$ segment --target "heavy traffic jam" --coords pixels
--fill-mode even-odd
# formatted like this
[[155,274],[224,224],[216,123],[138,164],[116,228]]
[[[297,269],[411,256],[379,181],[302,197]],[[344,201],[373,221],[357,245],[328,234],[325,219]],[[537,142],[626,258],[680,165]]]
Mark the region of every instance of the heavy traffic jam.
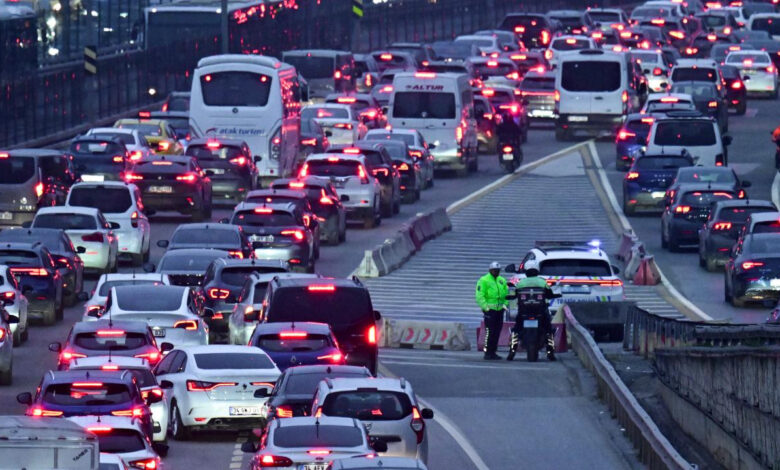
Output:
[[[23,452],[8,452],[12,468],[166,469],[168,449],[207,431],[228,434],[250,431],[240,449],[251,456],[249,468],[295,468],[299,470],[443,468],[427,457],[434,412],[419,400],[410,381],[380,371],[381,314],[373,308],[370,291],[358,277],[327,277],[317,273],[320,256],[398,215],[402,207],[436,195],[435,178],[467,178],[488,160],[510,174],[523,165],[523,144],[539,127],[552,129],[558,142],[614,137],[616,169],[623,171],[622,209],[625,214],[660,213],[658,236],[670,252],[697,246],[701,268],[724,274],[723,300],[741,308],[749,302],[774,307],[779,293],[780,213],[772,201],[749,198],[750,184],[729,166],[729,120],[746,119],[749,99],[777,99],[780,58],[780,15],[774,2],[651,0],[628,11],[616,8],[510,13],[494,28],[431,43],[395,43],[369,53],[319,49],[285,51],[280,57],[228,54],[204,57],[191,72],[191,88],[171,93],[160,106],[88,130],[53,148],[0,149],[0,385],[10,385],[15,378],[14,359],[21,355],[56,355],[56,369],[42,371],[38,386],[15,396],[27,417],[0,417],[0,428],[26,436],[31,443]],[[623,299],[623,282],[598,243],[541,242],[507,270],[517,282],[532,265],[564,297],[551,300],[550,309],[576,296]],[[65,319],[65,309],[80,310],[80,318],[44,351],[32,351],[24,342]],[[78,466],[51,466],[51,448],[66,454],[75,447]],[[151,237],[157,225],[172,219],[179,224],[166,239]],[[71,437],[57,440],[46,433],[54,428]]]

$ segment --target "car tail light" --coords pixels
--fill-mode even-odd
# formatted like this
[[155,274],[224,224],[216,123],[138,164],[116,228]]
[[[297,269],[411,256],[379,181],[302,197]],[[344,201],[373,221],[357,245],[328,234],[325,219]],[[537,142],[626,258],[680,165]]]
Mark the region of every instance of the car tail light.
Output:
[[299,230],[291,229],[289,230],[284,230],[280,233],[283,235],[288,236],[293,238],[297,241],[301,241],[305,239],[305,235],[304,235],[303,231]]
[[708,34],[707,37],[708,41],[713,42],[717,40],[717,36],[714,34]]
[[335,285],[331,284],[312,284],[307,287],[308,291],[313,292],[334,292],[336,289]]
[[113,428],[109,426],[87,426],[86,430],[93,433],[99,433],[110,432],[114,429]]
[[556,89],[553,94],[554,100],[556,103],[560,102],[561,96],[560,97],[560,92]]
[[0,328],[0,343],[4,342],[7,334],[5,329],[4,328]]
[[305,178],[307,175],[308,177],[308,163],[304,163],[304,164],[299,172],[299,178]]
[[591,36],[593,39],[597,39],[598,40],[603,39],[603,33],[599,31],[595,32],[593,32]]
[[332,199],[325,193],[324,189],[322,190],[321,191],[321,196],[319,200],[319,203],[323,205],[333,205],[334,203]]
[[5,152],[0,152],[0,159],[8,159],[10,157],[9,153]]
[[174,323],[173,328],[180,328],[184,329],[188,331],[193,331],[198,329],[198,325],[196,320],[181,320]]
[[244,259],[244,256],[242,251],[238,250],[228,250],[228,254],[230,258],[237,259]]
[[301,141],[301,145],[308,146],[316,146],[317,144],[317,139],[315,138],[310,138],[308,139],[302,139]]
[[730,230],[732,227],[732,223],[730,222],[718,222],[713,225],[713,230],[719,231],[726,230]]
[[374,176],[380,175],[380,174],[385,177],[389,176],[389,170],[386,168],[377,168],[372,171],[372,172]]
[[254,213],[259,214],[271,214],[273,213],[273,209],[269,208],[265,208],[261,207],[262,208],[255,208],[253,211]]
[[740,80],[736,80],[731,84],[731,88],[735,90],[737,90],[742,89],[743,85],[742,81]]
[[258,460],[261,468],[264,467],[289,467],[293,465],[293,461],[287,457],[265,454],[260,456]]
[[40,198],[43,195],[44,191],[44,185],[41,181],[34,186],[34,190],[36,194],[36,196]]
[[230,291],[225,289],[216,288],[212,288],[208,290],[208,296],[213,299],[221,300],[226,299],[230,295]]
[[369,182],[367,174],[362,164],[359,164],[357,168],[358,170],[358,175],[360,179],[361,184],[368,184]]
[[631,132],[627,130],[621,129],[618,133],[617,137],[619,141],[620,140],[628,140],[629,138],[636,137],[636,133]]
[[116,410],[111,412],[112,416],[130,417],[141,418],[145,413],[145,407],[133,407],[132,409],[122,410]]
[[618,287],[623,286],[623,281],[619,279],[613,279],[611,280],[600,280],[598,283],[599,286],[606,287]]
[[248,159],[244,156],[240,156],[229,160],[230,163],[239,166],[244,166],[248,163]]
[[628,172],[625,177],[626,180],[635,180],[639,178],[640,174],[637,172]]
[[139,469],[144,470],[157,470],[159,467],[159,462],[157,458],[151,458],[147,459],[132,461],[129,464],[131,468]]
[[278,418],[292,418],[293,416],[293,412],[292,407],[285,405],[281,405],[277,407],[275,407],[275,416]]
[[186,182],[191,183],[195,182],[197,178],[197,174],[191,172],[183,175],[178,175],[176,178],[177,181],[182,181]]
[[548,49],[544,51],[544,56],[548,61],[552,59],[553,57],[553,51],[550,49]]
[[233,382],[207,382],[203,381],[187,380],[186,385],[188,391],[211,391],[219,387],[228,386],[235,386],[239,384]]
[[334,79],[336,80],[340,80],[342,77],[342,72],[339,70],[335,70],[333,76]]
[[338,363],[342,362],[344,356],[340,353],[332,353],[334,354],[330,354],[316,357],[319,360],[328,360],[334,363]]
[[377,335],[376,326],[372,324],[367,331],[366,335],[366,339],[369,344],[377,344]]
[[142,156],[142,152],[137,150],[135,151],[131,151],[129,156],[129,160],[132,161],[136,161],[141,160]]
[[353,126],[351,123],[338,123],[334,124],[335,129],[336,128],[343,129],[352,130]]
[[306,452],[310,455],[317,456],[321,456],[330,455],[331,451],[330,450],[322,449],[311,449],[313,450],[309,450]]
[[62,411],[46,410],[40,407],[36,407],[31,410],[30,414],[35,417],[60,417],[65,413]]
[[748,270],[752,269],[756,267],[760,267],[764,266],[764,262],[752,261],[746,261],[741,264],[742,269],[744,270]]
[[518,33],[524,33],[525,31],[525,27],[523,26],[516,26],[514,29],[515,32]]
[[672,97],[665,97],[660,100],[663,103],[676,103],[680,100],[678,98]]
[[93,242],[102,243],[104,242],[104,238],[102,233],[100,232],[93,232],[93,233],[85,235],[80,236],[84,242]]
[[708,108],[717,108],[718,106],[718,102],[716,101],[710,101],[708,104]]
[[112,371],[117,371],[119,370],[119,366],[115,364],[104,364],[101,366],[101,370]]
[[743,190],[745,189],[740,189],[737,195],[738,200],[739,199],[744,199],[746,196],[746,192]]
[[655,67],[653,70],[653,75],[655,76],[659,76],[663,74],[663,70],[659,67]]
[[392,85],[387,85],[383,87],[380,90],[381,93],[389,93],[393,92],[394,89]]
[[7,291],[2,294],[2,298],[5,300],[11,301],[15,299],[15,292],[11,291]]
[[627,103],[628,101],[628,95],[627,91],[624,90],[621,95],[622,104],[623,103]]
[[690,206],[677,206],[675,209],[675,214],[686,214],[690,212],[691,208]]
[[124,158],[122,156],[118,155],[112,157],[112,161],[115,163],[122,163],[124,162]]
[[126,182],[130,183],[131,182],[142,180],[144,179],[142,175],[135,174],[130,172],[128,172],[124,174],[123,178]]
[[766,67],[766,72],[769,73],[774,73],[775,71],[775,70],[774,66],[770,65],[771,66]]
[[134,355],[135,358],[140,358],[148,360],[149,363],[153,365],[155,364],[161,359],[161,355],[159,351],[153,351],[151,352]]
[[547,45],[549,43],[550,39],[550,32],[546,30],[542,30],[541,33],[541,41],[543,45]]
[[74,359],[83,358],[87,357],[86,355],[65,350],[61,353],[59,359],[60,364],[67,364]]
[[425,78],[427,79],[432,78],[436,78],[436,73],[432,72],[418,72],[414,74],[415,78]]
[[101,382],[73,382],[71,387],[82,388],[100,388],[104,386],[105,385]]
[[463,138],[463,128],[460,126],[459,126],[455,129],[455,133],[456,141],[460,144]]
[[33,276],[48,276],[48,272],[43,268],[10,268],[13,275],[19,274]]
[[284,331],[279,333],[279,337],[283,339],[304,339],[308,337],[308,333],[304,331]]
[[423,442],[425,428],[425,424],[417,407],[413,407],[412,412],[413,418],[410,424],[411,429],[416,433],[417,443],[419,444]]
[[101,337],[112,337],[125,336],[126,332],[123,330],[99,330],[95,333]]
[[213,140],[208,140],[206,144],[207,148],[214,150],[220,148],[221,144],[219,141]]
[[138,221],[139,215],[137,211],[133,211],[130,218],[131,218],[131,225],[133,228],[137,228],[138,226]]
[[380,55],[380,60],[385,61],[391,61],[393,58],[392,54],[386,53],[384,53]]
[[158,150],[161,151],[168,151],[170,148],[170,142],[163,140],[158,143]]
[[681,40],[685,38],[685,36],[684,32],[680,31],[670,31],[669,34],[672,37],[676,39],[680,39]]

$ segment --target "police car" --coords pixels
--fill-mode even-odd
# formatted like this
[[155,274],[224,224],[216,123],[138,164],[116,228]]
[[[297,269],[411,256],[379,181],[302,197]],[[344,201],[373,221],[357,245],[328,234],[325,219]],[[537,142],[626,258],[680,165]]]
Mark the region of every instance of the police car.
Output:
[[525,277],[524,271],[527,265],[537,264],[541,277],[547,281],[554,293],[563,295],[551,302],[550,309],[553,313],[562,303],[583,302],[611,302],[624,300],[624,291],[623,282],[618,276],[619,269],[612,265],[607,254],[601,249],[599,241],[537,241],[534,246],[525,256],[519,266],[508,265],[505,271],[517,273],[509,281],[510,286]]

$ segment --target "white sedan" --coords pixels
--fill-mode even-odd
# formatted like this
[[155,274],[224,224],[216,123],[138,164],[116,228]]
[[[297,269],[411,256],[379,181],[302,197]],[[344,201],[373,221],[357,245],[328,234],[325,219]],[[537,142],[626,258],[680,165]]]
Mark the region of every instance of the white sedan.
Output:
[[76,423],[97,436],[101,453],[109,453],[118,456],[132,469],[149,469],[162,470],[166,468],[152,444],[145,435],[138,421],[130,417],[102,416],[73,416],[65,419]]
[[726,65],[731,65],[737,68],[744,83],[746,91],[751,94],[765,94],[771,97],[777,97],[778,91],[778,79],[777,70],[767,52],[753,50],[731,51],[727,56],[725,61]]
[[301,120],[314,119],[323,129],[327,133],[331,134],[328,138],[329,144],[351,144],[363,138],[367,131],[367,127],[361,121],[354,108],[350,105],[346,104],[327,103],[323,104],[305,106],[301,113]]
[[148,260],[151,240],[151,228],[149,220],[142,210],[141,195],[140,191],[136,185],[118,181],[108,181],[96,183],[77,183],[71,187],[66,202],[66,207],[89,207],[99,209],[106,219],[114,228],[114,232],[118,240],[118,255],[129,258],[134,266],[140,266]]
[[88,207],[55,206],[40,208],[32,221],[31,228],[43,228],[64,229],[76,248],[83,247],[85,251],[79,255],[84,263],[85,269],[101,272],[113,272],[117,269],[118,240],[112,229],[120,226],[108,222],[99,209]]
[[191,347],[173,350],[158,364],[154,370],[170,409],[170,435],[179,441],[189,438],[193,430],[210,429],[250,429],[264,426],[266,419],[264,405],[280,374],[279,370],[265,352],[258,348],[235,345],[212,345]]
[[0,302],[9,315],[16,318],[17,322],[10,324],[10,329],[13,339],[14,346],[18,346],[27,339],[28,335],[28,319],[27,321],[28,300],[23,294],[20,286],[7,265],[0,265]]
[[187,287],[159,285],[136,285],[111,288],[106,304],[104,317],[115,319],[143,321],[149,325],[156,340],[162,348],[167,342],[176,347],[208,344],[209,330],[205,322],[196,312],[196,300],[191,289]]
[[110,289],[114,287],[129,285],[171,285],[167,275],[155,273],[112,273],[101,275],[93,291],[91,296],[84,305],[84,312],[82,321],[96,321],[102,317]]
[[137,129],[127,128],[118,128],[109,127],[105,128],[91,128],[85,135],[99,139],[112,139],[122,141],[129,152],[129,159],[132,161],[137,161],[152,155],[152,151],[143,135]]

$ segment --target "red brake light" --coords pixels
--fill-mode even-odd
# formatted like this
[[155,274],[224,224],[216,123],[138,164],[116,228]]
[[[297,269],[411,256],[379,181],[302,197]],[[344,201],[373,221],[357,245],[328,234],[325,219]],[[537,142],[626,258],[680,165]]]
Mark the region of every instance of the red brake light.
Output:
[[317,139],[315,138],[310,138],[308,139],[302,139],[301,141],[301,145],[310,146],[316,146],[317,144]]
[[115,163],[120,163],[124,162],[124,158],[121,156],[117,155],[112,158],[112,161]]
[[65,413],[62,411],[45,410],[40,407],[36,407],[31,410],[30,415],[37,417],[60,417]]
[[372,173],[373,173],[374,176],[381,174],[386,177],[389,176],[389,170],[386,168],[375,168]]
[[350,148],[345,148],[343,149],[343,153],[353,155],[357,155],[361,153],[361,151],[359,148],[349,147]]
[[676,39],[680,39],[680,40],[685,38],[685,36],[684,32],[680,31],[670,31],[669,34],[672,37]]
[[36,196],[40,198],[43,195],[44,191],[44,186],[42,182],[38,182],[34,187],[34,190],[36,194]]
[[242,166],[246,165],[248,161],[246,157],[242,156],[241,156],[229,160],[230,163],[235,165]]
[[313,449],[306,452],[311,455],[321,456],[326,455],[330,455],[331,451],[329,450]]
[[197,321],[193,320],[181,320],[176,322],[175,322],[173,327],[176,328],[182,328],[188,331],[192,331],[197,330],[198,326]]
[[308,333],[303,331],[284,331],[279,333],[279,337],[285,339],[301,339],[306,338],[308,337]]
[[368,184],[369,180],[366,172],[362,165],[358,165],[357,170],[358,168],[358,175],[361,181],[361,184]]
[[5,152],[0,152],[0,159],[5,159],[9,158],[9,153]]
[[255,208],[253,212],[257,214],[271,214],[273,213],[273,209],[268,208],[264,208],[260,207],[262,208]]
[[100,388],[104,386],[105,385],[101,382],[73,382],[71,386],[73,387],[80,388]]
[[67,351],[63,351],[60,355],[59,361],[61,364],[65,364],[69,363],[72,359],[75,359],[87,357],[86,355],[69,351],[65,350]]
[[126,332],[123,330],[98,330],[96,335],[103,337],[108,337],[125,336]]
[[332,199],[328,196],[326,194],[324,190],[325,189],[321,190],[321,198],[319,199],[319,203],[323,205],[333,205],[334,203]]
[[333,76],[334,79],[336,80],[340,80],[342,77],[342,72],[339,70],[335,70]]
[[626,140],[632,137],[636,137],[636,134],[627,130],[620,130],[618,133],[618,140]]
[[237,259],[244,259],[244,256],[242,251],[238,250],[228,250],[228,254],[230,258]]
[[774,66],[770,65],[771,66],[766,67],[766,72],[770,73],[774,73],[775,71],[775,70]]
[[546,30],[542,30],[541,33],[541,41],[543,45],[547,45],[549,43],[550,39],[550,32],[549,32]]
[[6,300],[11,300],[15,299],[15,292],[13,291],[7,291],[2,294],[2,297]]
[[104,239],[103,233],[99,232],[93,232],[93,233],[85,235],[80,236],[84,242],[92,242],[103,243]]
[[119,366],[115,364],[105,364],[101,366],[101,370],[114,371],[115,371],[119,370]]
[[711,101],[708,103],[708,107],[711,108],[717,108],[718,106],[718,102],[716,101]]
[[[129,183],[135,181],[143,180],[143,176],[128,172],[124,174],[124,180]],[[140,154],[138,158],[140,159]]]
[[357,102],[355,97],[338,97],[337,100],[338,103],[345,103],[349,104]]
[[116,410],[111,412],[112,416],[134,417],[138,418],[144,416],[144,407],[136,407],[126,410]]
[[741,80],[737,80],[732,83],[731,88],[737,90],[741,89],[743,86],[743,84]]
[[654,118],[641,118],[641,122],[645,124],[650,124],[652,125],[654,121]]
[[663,70],[659,67],[655,67],[653,70],[653,75],[655,76],[659,76],[663,74]]
[[195,182],[197,178],[197,174],[191,172],[183,175],[178,175],[176,178],[177,181],[182,181],[186,182],[191,183]]
[[213,299],[218,299],[220,300],[227,299],[230,294],[230,291],[225,289],[216,288],[212,288],[208,290],[208,296]]
[[286,405],[281,405],[275,408],[275,416],[278,418],[292,418],[293,416],[293,411],[291,407]]
[[158,149],[161,151],[168,151],[170,148],[170,142],[166,141],[163,140],[158,143]]
[[663,103],[675,103],[679,102],[679,99],[674,97],[665,97],[660,100]]
[[161,354],[157,351],[151,351],[153,352],[138,354],[133,357],[138,358],[147,359],[150,364],[156,364],[161,358]]
[[421,78],[428,79],[437,77],[436,73],[432,72],[418,72],[414,74],[415,78]]
[[139,460],[130,462],[130,466],[137,469],[142,470],[157,470],[159,467],[157,458],[151,458],[149,459]]
[[305,187],[305,183],[301,182],[293,181],[289,183],[289,187],[295,189],[304,189]]
[[20,274],[32,276],[48,276],[48,272],[43,268],[10,268],[13,275]]
[[367,333],[366,338],[367,336],[367,342],[370,344],[376,344],[377,342],[377,336],[376,327],[377,326],[373,325],[368,329]]
[[628,172],[625,178],[628,180],[634,180],[639,178],[640,174],[637,172]]
[[283,235],[293,237],[296,241],[301,241],[305,239],[304,231],[291,229],[292,230],[284,230],[280,233]]
[[764,266],[764,262],[752,261],[746,261],[741,264],[742,269],[745,270],[749,270],[756,267],[760,267]]
[[259,457],[260,467],[288,467],[293,465],[293,461],[287,457],[270,455],[271,454],[266,454]]
[[334,292],[336,288],[335,285],[331,284],[319,285],[321,284],[312,284],[314,285],[310,285],[306,288],[311,292]]
[[89,426],[85,429],[90,432],[95,433],[110,432],[114,429],[113,428],[108,426]]
[[482,90],[482,95],[486,97],[493,97],[495,94],[495,90],[491,88],[486,88]]
[[555,103],[560,102],[560,93],[558,89],[554,90],[554,101],[557,102]]
[[713,230],[730,230],[732,227],[732,223],[730,222],[718,222],[713,225]]
[[330,354],[316,357],[319,360],[329,360],[334,363],[338,363],[342,362],[343,356],[341,353],[332,353],[334,354]]
[[151,112],[149,111],[140,111],[138,114],[139,118],[150,118],[151,116]]
[[211,391],[219,387],[226,386],[235,386],[239,384],[233,382],[216,382],[218,383],[190,380],[186,380],[187,391]]
[[221,145],[219,141],[213,140],[209,140],[206,144],[207,147],[212,150],[220,148]]
[[686,214],[690,212],[691,208],[690,206],[677,206],[675,209],[675,213],[680,214]]
[[380,55],[380,60],[387,61],[389,61],[393,59],[393,58],[392,54],[385,53]]
[[417,407],[413,407],[412,412],[413,418],[410,424],[410,426],[416,434],[418,444],[422,442],[424,435],[425,424]]
[[628,95],[627,91],[623,90],[625,91],[622,92],[621,99],[623,103],[627,103],[628,101]]

